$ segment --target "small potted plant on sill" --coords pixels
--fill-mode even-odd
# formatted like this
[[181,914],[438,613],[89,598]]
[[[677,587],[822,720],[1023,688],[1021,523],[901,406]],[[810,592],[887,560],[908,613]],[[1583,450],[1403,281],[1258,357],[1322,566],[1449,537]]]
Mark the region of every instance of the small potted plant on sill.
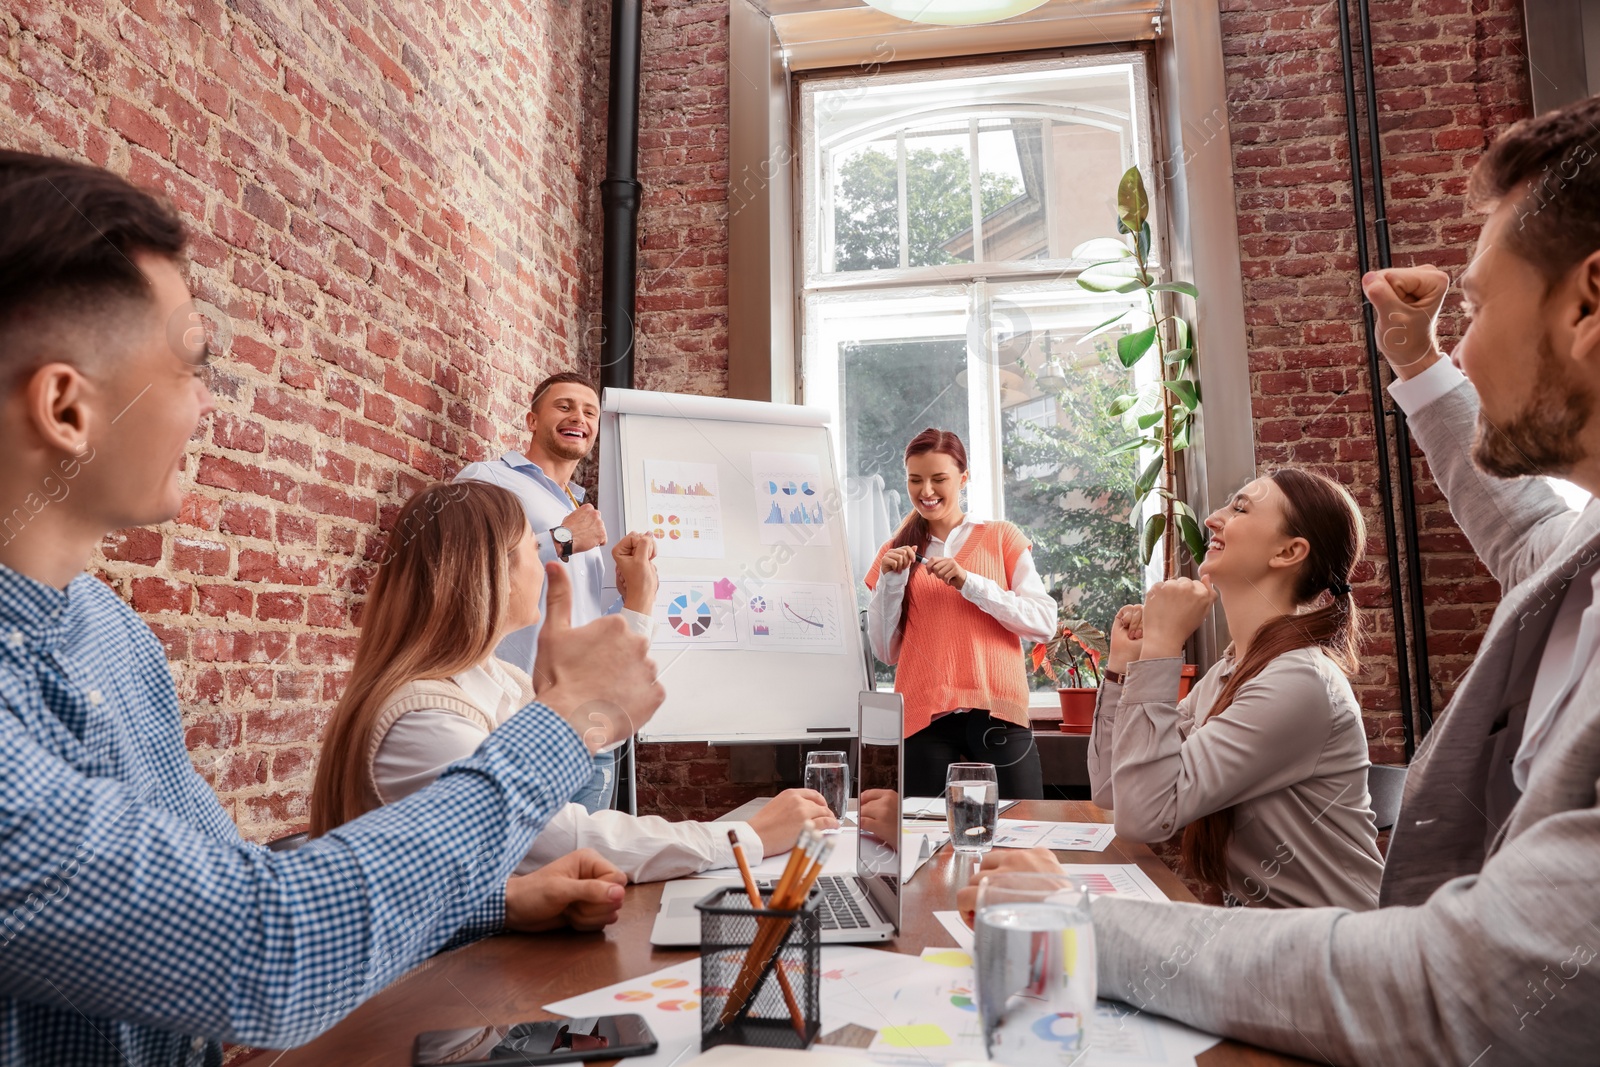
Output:
[[1056,684],[1062,712],[1061,731],[1071,733],[1088,733],[1092,727],[1097,692],[1101,681],[1100,663],[1110,650],[1105,633],[1083,620],[1074,618],[1062,621],[1057,633],[1048,641],[1036,643],[1030,655],[1034,672]]

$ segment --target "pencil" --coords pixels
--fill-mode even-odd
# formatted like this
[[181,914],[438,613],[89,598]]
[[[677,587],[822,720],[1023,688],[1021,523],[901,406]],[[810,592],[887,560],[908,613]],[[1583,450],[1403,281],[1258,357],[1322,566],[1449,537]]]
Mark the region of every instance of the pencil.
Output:
[[[720,1022],[724,1026],[728,1025],[753,995],[759,976],[790,924],[788,919],[763,918],[759,922],[756,934],[724,1007]],[[790,910],[786,903],[791,897],[795,884],[803,878],[813,857],[813,850],[821,846],[823,838],[809,819],[799,837],[777,886],[772,893],[770,907],[774,910]]]
[[[748,863],[741,843],[735,830],[729,829],[728,836],[734,856],[744,882],[749,901],[753,909],[759,911],[766,910]],[[805,1027],[804,1020],[787,974],[780,965],[777,969],[777,976],[797,1034],[803,1042],[805,1038]]]

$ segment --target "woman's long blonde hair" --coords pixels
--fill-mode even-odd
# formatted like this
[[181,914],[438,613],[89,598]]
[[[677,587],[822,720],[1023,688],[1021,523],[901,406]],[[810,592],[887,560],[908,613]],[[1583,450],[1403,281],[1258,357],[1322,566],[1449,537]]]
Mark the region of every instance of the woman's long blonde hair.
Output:
[[502,487],[479,482],[437,483],[415,494],[398,513],[366,599],[355,659],[345,690],[324,731],[323,746],[311,795],[310,830],[316,837],[365,812],[366,749],[379,711],[402,685],[422,679],[444,679],[474,666],[492,652],[511,592],[510,557],[527,532],[527,521],[517,497]]

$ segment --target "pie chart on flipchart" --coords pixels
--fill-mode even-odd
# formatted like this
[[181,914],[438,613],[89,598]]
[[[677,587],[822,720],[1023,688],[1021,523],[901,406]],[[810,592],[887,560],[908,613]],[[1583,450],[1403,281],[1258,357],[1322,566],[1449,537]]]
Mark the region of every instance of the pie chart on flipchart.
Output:
[[668,606],[668,625],[681,636],[696,637],[703,635],[711,626],[711,607],[699,593],[692,590],[672,598]]

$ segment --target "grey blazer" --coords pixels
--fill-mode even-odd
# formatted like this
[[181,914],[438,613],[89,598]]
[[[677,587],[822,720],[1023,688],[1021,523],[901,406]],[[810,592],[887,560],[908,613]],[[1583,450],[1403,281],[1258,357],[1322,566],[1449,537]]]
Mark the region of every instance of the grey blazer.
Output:
[[1478,403],[1470,384],[1462,384],[1409,419],[1461,527],[1502,586],[1503,596],[1472,667],[1412,764],[1376,911],[1359,914],[1336,908],[1267,911],[1099,898],[1094,904],[1102,995],[1224,1035],[1336,1064],[1597,1064],[1600,1059],[1600,663],[1594,661],[1566,699],[1519,795],[1510,774],[1541,653],[1567,584],[1590,580],[1600,559],[1600,502],[1574,513],[1541,479],[1501,480],[1480,473],[1469,460]]

